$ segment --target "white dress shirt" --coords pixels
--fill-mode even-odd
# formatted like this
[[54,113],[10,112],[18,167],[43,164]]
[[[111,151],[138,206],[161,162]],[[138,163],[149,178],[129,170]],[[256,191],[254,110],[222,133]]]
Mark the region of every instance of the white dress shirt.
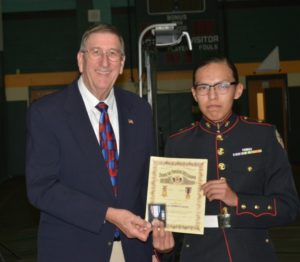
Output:
[[84,83],[82,77],[80,77],[78,81],[78,83],[79,91],[83,99],[88,115],[98,141],[99,143],[99,121],[101,112],[96,108],[96,107],[99,102],[103,102],[107,104],[108,106],[108,113],[110,120],[114,133],[117,144],[117,149],[119,154],[119,130],[118,113],[117,106],[114,94],[114,89],[113,87],[107,98],[103,101],[99,101],[88,89]]

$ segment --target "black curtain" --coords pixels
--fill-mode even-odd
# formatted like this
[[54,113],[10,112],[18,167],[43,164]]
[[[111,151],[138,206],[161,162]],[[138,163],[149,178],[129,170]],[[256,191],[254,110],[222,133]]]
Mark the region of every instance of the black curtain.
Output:
[[5,176],[5,168],[6,164],[4,151],[5,149],[5,139],[4,134],[5,106],[5,100],[4,81],[3,61],[3,51],[0,50],[0,182]]
[[5,99],[4,78],[4,72],[3,67],[4,63],[3,46],[3,36],[2,15],[2,0],[0,0],[0,182],[5,178],[6,174],[6,168],[5,149],[5,139],[4,135],[5,131],[4,132],[5,112]]

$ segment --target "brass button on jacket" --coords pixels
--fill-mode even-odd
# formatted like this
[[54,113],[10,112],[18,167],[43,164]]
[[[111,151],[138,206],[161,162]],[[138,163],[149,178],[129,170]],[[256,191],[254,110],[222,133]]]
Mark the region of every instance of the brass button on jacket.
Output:
[[219,163],[218,166],[219,170],[223,171],[224,169],[225,171],[226,167],[225,163]]
[[216,136],[217,141],[223,141],[223,136],[219,134],[219,135]]
[[218,151],[218,155],[221,155],[219,156],[224,155],[225,151],[224,148],[219,148]]

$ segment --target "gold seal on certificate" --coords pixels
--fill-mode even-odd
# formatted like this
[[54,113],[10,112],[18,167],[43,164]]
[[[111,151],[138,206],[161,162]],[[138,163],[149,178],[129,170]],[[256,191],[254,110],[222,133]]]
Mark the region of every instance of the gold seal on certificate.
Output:
[[156,217],[161,220],[163,220],[166,226],[166,230],[174,232],[196,234],[203,234],[204,230],[205,198],[200,188],[206,181],[207,173],[207,159],[172,158],[160,157],[151,157],[149,174],[147,200],[146,219],[151,222]]

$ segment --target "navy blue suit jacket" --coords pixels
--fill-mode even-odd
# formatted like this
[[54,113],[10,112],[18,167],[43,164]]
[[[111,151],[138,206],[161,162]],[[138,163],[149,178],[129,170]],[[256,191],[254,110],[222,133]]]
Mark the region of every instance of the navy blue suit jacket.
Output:
[[[152,114],[150,106],[136,95],[115,87],[115,94],[119,117],[120,143],[118,181],[118,198],[113,197],[111,182],[100,149],[99,145],[77,86],[77,80],[61,92],[47,96],[33,103],[28,111],[28,121],[26,173],[28,196],[31,203],[41,211],[38,239],[38,262],[77,262],[109,261],[115,226],[105,221],[105,215],[108,207],[126,209],[144,218],[148,174],[149,158],[153,151],[153,139]],[[129,239],[121,233],[122,244],[126,261],[151,261],[151,254],[152,250],[150,240],[145,243],[136,239]]]

